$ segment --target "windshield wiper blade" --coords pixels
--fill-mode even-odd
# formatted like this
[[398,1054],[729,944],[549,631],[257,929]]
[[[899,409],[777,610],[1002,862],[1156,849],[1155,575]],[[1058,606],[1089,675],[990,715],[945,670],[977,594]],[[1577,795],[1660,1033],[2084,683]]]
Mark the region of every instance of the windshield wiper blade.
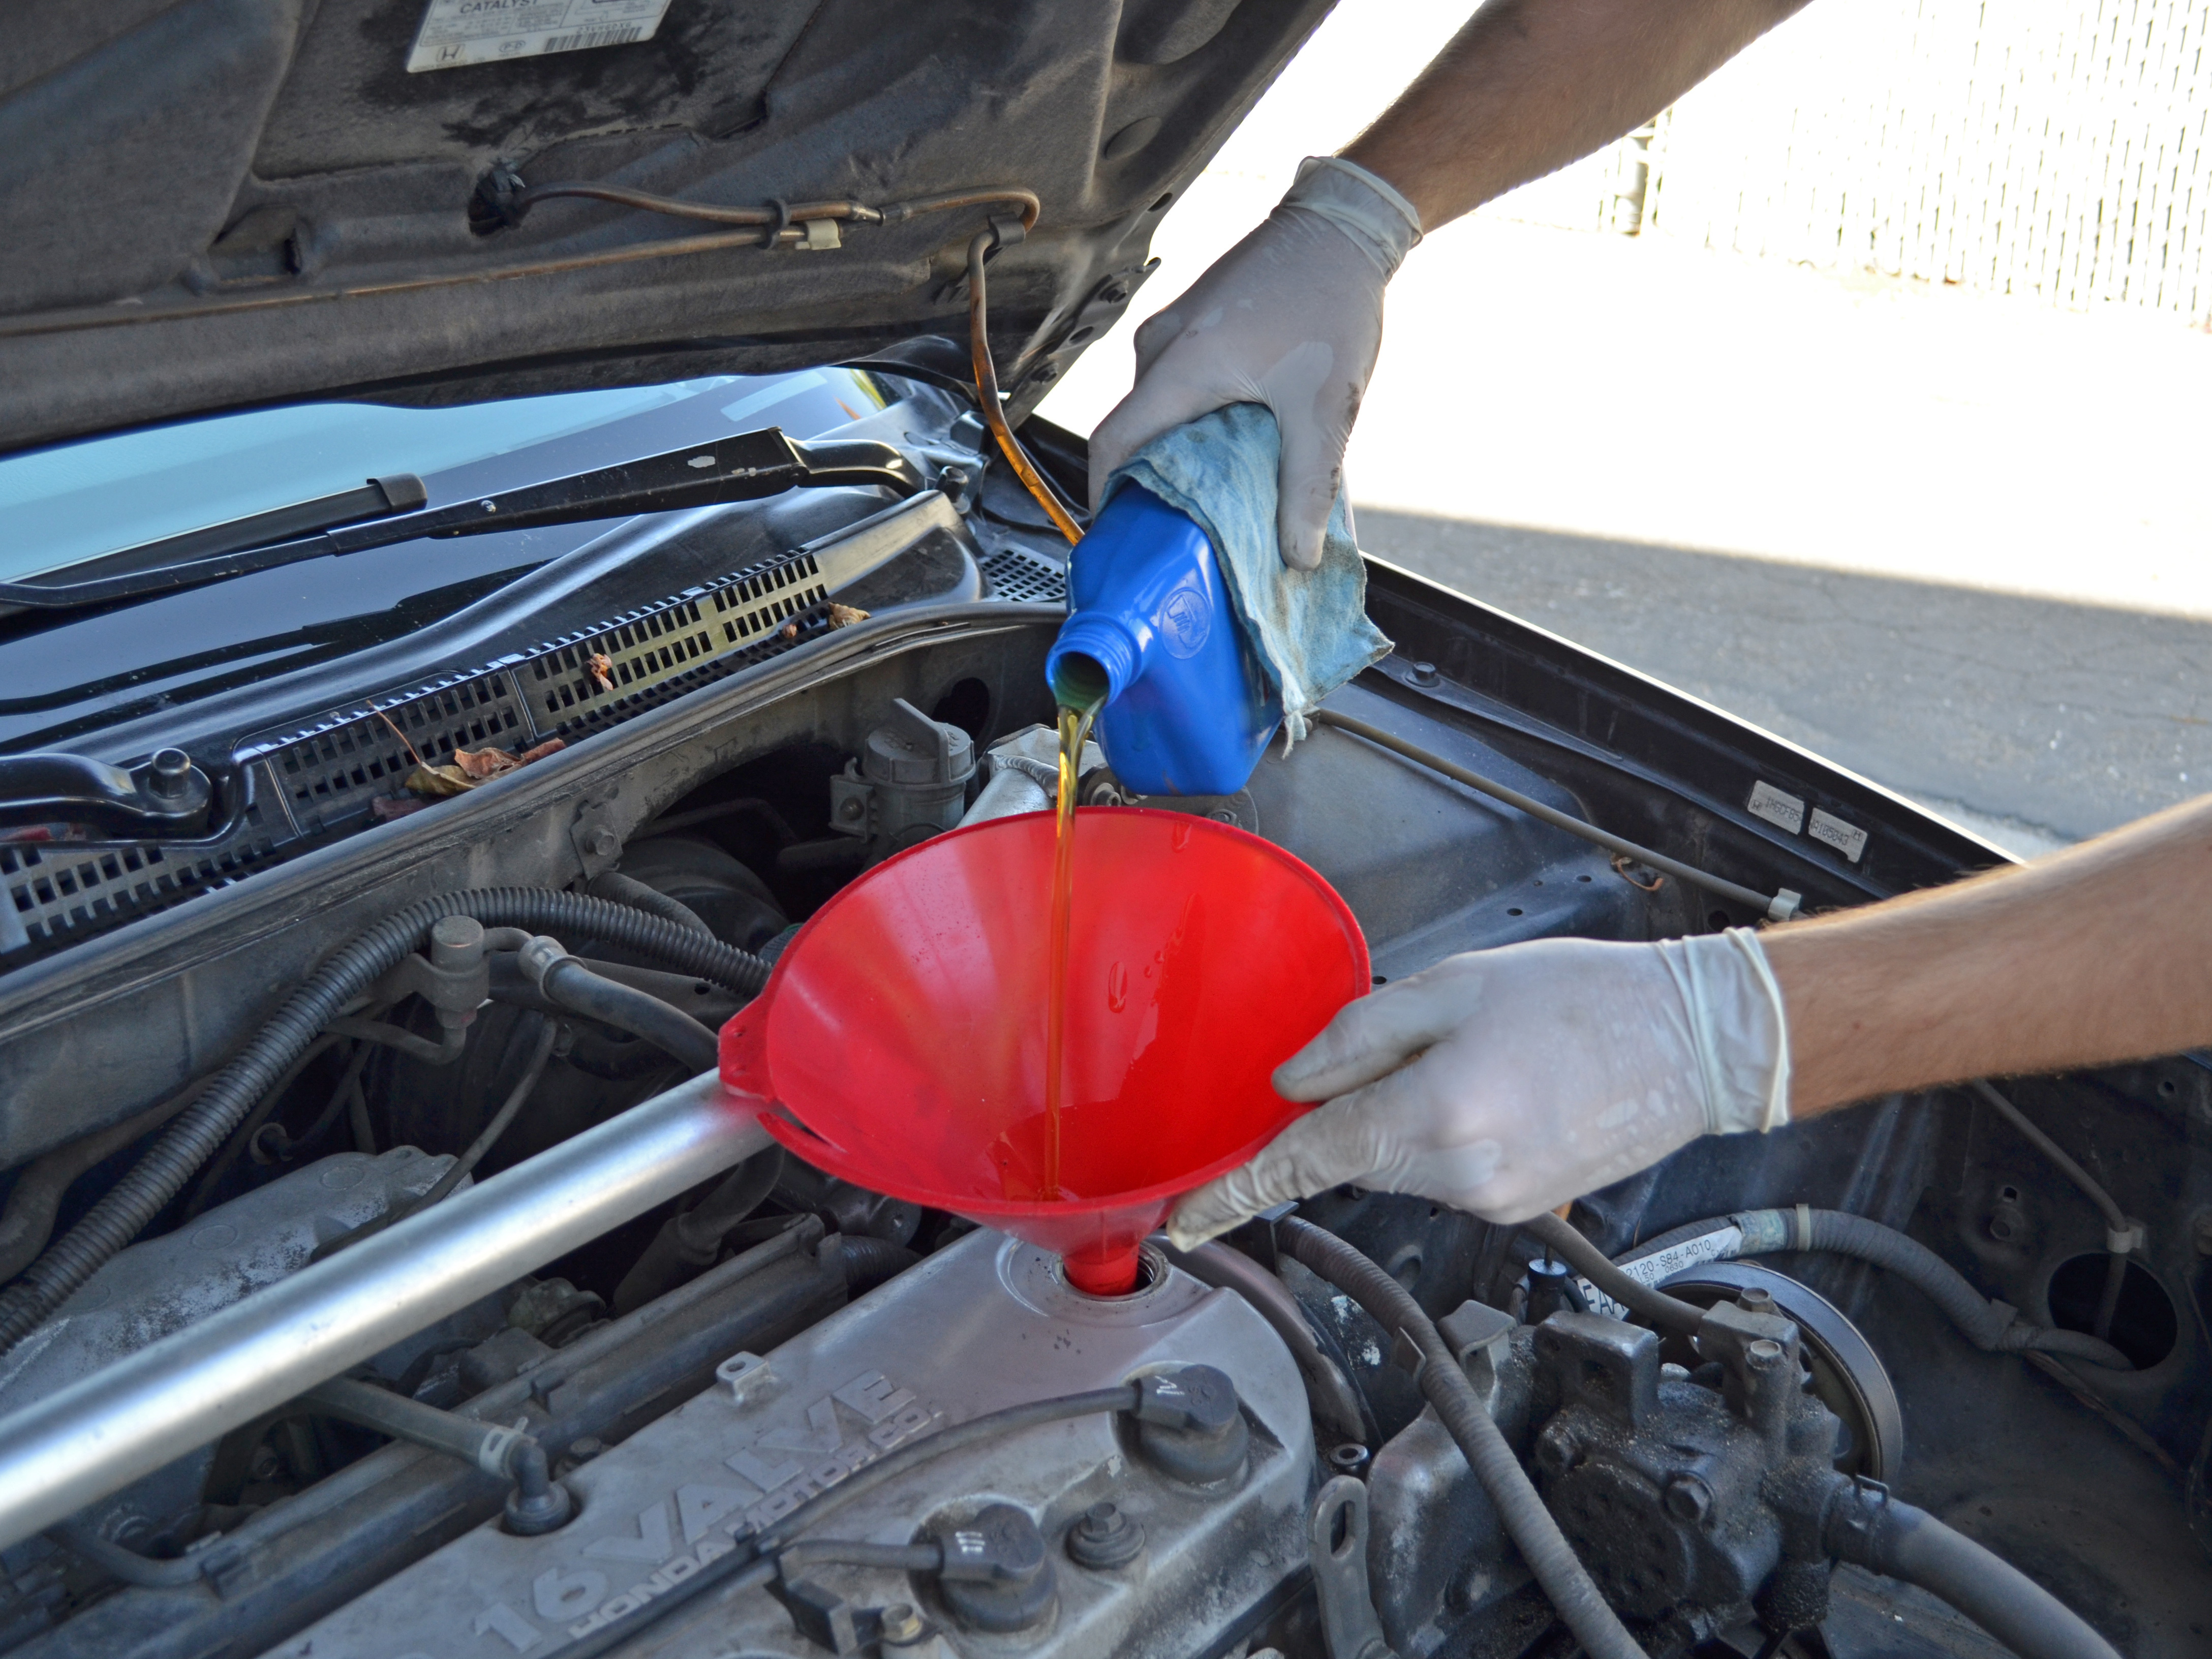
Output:
[[[802,444],[772,427],[434,509],[396,513],[362,521],[358,515],[315,532],[70,582],[40,580],[0,583],[0,615],[21,611],[65,611],[154,596],[319,557],[343,555],[427,537],[449,537],[623,517],[764,498],[795,489],[878,484],[907,498],[927,487],[921,471],[891,444],[860,439]],[[313,502],[280,512],[305,512]],[[81,566],[55,574],[77,574]]]
[[427,494],[420,478],[410,473],[368,480],[362,487],[235,519],[220,524],[90,557],[6,586],[59,594],[90,585],[149,573],[162,573],[235,553],[392,514],[416,511],[426,505]]

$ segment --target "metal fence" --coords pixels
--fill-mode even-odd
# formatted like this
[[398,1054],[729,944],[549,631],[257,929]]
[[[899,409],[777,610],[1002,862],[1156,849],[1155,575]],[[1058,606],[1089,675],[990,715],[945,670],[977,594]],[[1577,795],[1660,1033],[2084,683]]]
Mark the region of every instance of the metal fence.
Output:
[[2204,319],[2212,310],[2208,214],[2212,209],[2210,0],[1819,0],[1668,110],[1652,131],[1494,204],[1499,214],[1602,230],[1654,229],[1733,252],[2024,295],[2075,308],[2115,301]]

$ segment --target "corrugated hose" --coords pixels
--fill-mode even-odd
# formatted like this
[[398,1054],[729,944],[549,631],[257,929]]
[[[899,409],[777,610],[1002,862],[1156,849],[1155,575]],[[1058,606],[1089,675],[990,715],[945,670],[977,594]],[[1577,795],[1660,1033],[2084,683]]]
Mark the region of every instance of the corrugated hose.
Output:
[[433,923],[464,915],[489,927],[513,926],[602,940],[653,957],[674,969],[747,996],[757,993],[768,978],[769,965],[750,953],[641,909],[578,894],[546,889],[500,888],[446,894],[408,906],[339,949],[307,979],[91,1211],[0,1295],[0,1354],[11,1350],[153,1219],[214,1153],[290,1063],[345,1006],[422,944]]

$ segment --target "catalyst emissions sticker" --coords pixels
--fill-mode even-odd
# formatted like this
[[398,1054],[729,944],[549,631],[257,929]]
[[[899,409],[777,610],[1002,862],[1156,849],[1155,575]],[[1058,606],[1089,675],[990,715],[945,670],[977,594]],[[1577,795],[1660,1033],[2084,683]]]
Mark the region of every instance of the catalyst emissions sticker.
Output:
[[405,64],[410,74],[503,60],[633,43],[652,38],[659,27],[670,0],[431,0]]

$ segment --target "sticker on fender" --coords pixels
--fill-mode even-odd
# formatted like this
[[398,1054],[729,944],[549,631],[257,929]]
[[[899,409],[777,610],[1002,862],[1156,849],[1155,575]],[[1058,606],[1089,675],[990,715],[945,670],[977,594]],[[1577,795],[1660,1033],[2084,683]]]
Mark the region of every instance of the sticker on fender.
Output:
[[629,44],[650,39],[657,30],[670,0],[431,0],[404,66],[410,74],[559,52]]

